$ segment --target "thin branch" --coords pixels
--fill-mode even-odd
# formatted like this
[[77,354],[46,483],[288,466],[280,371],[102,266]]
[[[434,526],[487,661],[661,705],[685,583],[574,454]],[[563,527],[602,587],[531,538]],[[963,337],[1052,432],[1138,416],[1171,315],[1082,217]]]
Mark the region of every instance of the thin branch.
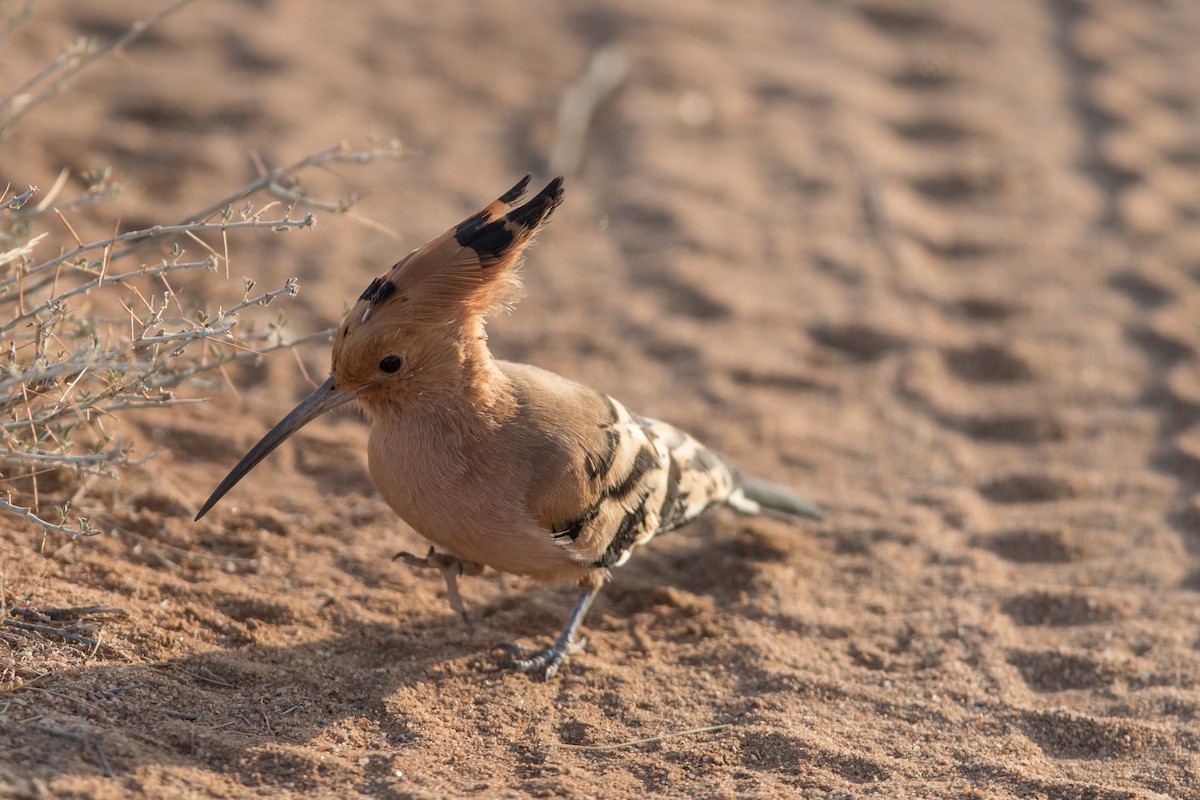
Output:
[[644,744],[655,743],[670,738],[719,731],[731,727],[731,723],[691,729],[607,745],[578,745],[559,742],[554,743],[557,747],[567,749],[582,751],[609,751]]
[[10,321],[0,326],[0,335],[9,332],[24,320],[32,318],[47,311],[52,311],[66,300],[80,294],[85,294],[96,288],[114,283],[119,283],[146,276],[156,276],[169,272],[202,269],[214,272],[217,267],[216,260],[210,257],[201,261],[191,262],[162,262],[158,265],[115,275],[105,275],[64,292],[59,292],[39,306],[20,314]]
[[[197,363],[183,368],[166,368],[158,361],[116,361],[124,352],[116,349],[91,355],[86,362],[69,359],[35,373],[19,373],[0,383],[0,388],[35,383],[51,383],[88,370],[103,370],[111,376],[117,374],[140,375],[137,391],[122,391],[118,389],[89,396],[84,402],[84,410],[105,414],[128,409],[175,406],[199,401],[168,396],[148,397],[147,393],[164,390],[178,385],[198,375],[218,369],[226,365],[258,360],[269,353],[284,349],[290,349],[311,341],[330,339],[335,330],[331,328],[291,339],[278,338],[269,345],[221,357],[214,361]],[[8,420],[0,424],[0,431],[20,431],[31,427],[48,431],[51,424],[77,413],[77,407],[60,402],[47,411],[25,418]],[[230,330],[234,324],[232,320],[225,320],[218,326],[191,329],[153,338],[159,343],[171,344],[185,340],[185,344],[203,338],[213,338]],[[14,391],[0,404],[0,408],[8,408],[22,400],[24,392]],[[188,334],[198,332],[202,334],[188,340]]]
[[82,536],[95,536],[104,532],[92,526],[89,517],[81,517],[78,521],[78,530],[67,525],[51,523],[34,514],[32,508],[17,506],[0,497],[0,508],[21,517],[50,532],[63,534],[73,539]]
[[303,205],[316,210],[340,214],[348,212],[358,201],[357,195],[353,194],[344,199],[335,201],[324,201],[315,199],[303,192],[292,190],[273,181],[266,190],[269,194],[294,206]]
[[241,302],[219,313],[218,319],[222,319],[227,316],[235,315],[245,308],[256,305],[265,307],[275,298],[281,296],[295,297],[299,289],[298,278],[292,277],[286,280],[284,286],[252,298],[245,299]]
[[[98,249],[106,250],[114,245],[127,242],[154,241],[178,234],[233,230],[245,228],[268,228],[279,231],[295,228],[305,229],[314,227],[315,218],[308,213],[302,220],[295,220],[288,218],[266,221],[254,218],[231,222],[207,223],[195,222],[172,226],[155,226],[125,233],[79,246],[57,257],[41,263],[23,272],[0,281],[0,292],[7,292],[20,278],[51,271],[59,265],[79,259],[84,254]],[[112,262],[131,254],[138,248],[131,246],[109,253],[106,260]],[[35,284],[23,287],[25,295],[34,292],[50,284],[54,280],[53,275]],[[85,272],[104,263],[105,259],[90,261],[85,261],[75,266],[77,270]],[[14,302],[18,295],[8,294],[0,298],[0,302]]]
[[44,635],[54,636],[65,640],[98,648],[104,645],[109,651],[113,650],[112,646],[105,645],[97,639],[80,635],[73,631],[52,626],[23,622],[9,618],[3,621],[4,625],[21,630],[33,632]]
[[44,232],[31,238],[27,241],[8,250],[0,253],[0,265],[4,265],[16,261],[22,261],[29,258],[37,244],[49,234]]
[[237,191],[209,207],[186,218],[183,222],[188,223],[203,220],[279,182],[285,177],[309,168],[341,163],[365,164],[376,160],[401,158],[402,152],[398,143],[389,143],[389,146],[366,151],[349,151],[345,142],[339,142],[304,157],[288,165],[265,172],[257,179],[247,184]]
[[238,353],[220,361],[197,365],[168,375],[164,374],[162,378],[147,380],[146,387],[153,389],[175,386],[190,378],[203,373],[215,370],[226,365],[258,360],[264,355],[283,349],[290,349],[307,342],[320,339],[329,340],[336,330],[331,328],[306,335],[291,340],[279,341],[274,344],[255,351]]
[[557,135],[548,159],[548,166],[552,174],[572,175],[576,173],[582,164],[588,133],[595,115],[600,106],[622,86],[628,69],[627,60],[617,47],[608,45],[594,52],[583,75],[564,92],[557,116]]
[[26,0],[23,6],[15,11],[9,14],[0,28],[0,51],[6,45],[13,32],[16,28],[33,10],[36,5],[37,0]]
[[53,60],[19,86],[11,93],[0,101],[0,113],[6,112],[11,108],[23,108],[32,102],[31,93],[36,85],[62,68],[81,57],[93,44],[85,37],[79,37],[69,41]]
[[103,464],[117,459],[112,453],[97,453],[74,455],[69,455],[62,453],[28,450],[16,451],[5,449],[0,449],[0,463],[15,464],[21,464],[25,462],[36,462],[60,464],[67,466],[80,465]]
[[126,618],[130,615],[125,609],[98,605],[62,608],[51,606],[40,608],[13,605],[6,608],[11,615],[26,618],[35,617],[39,622],[62,621],[81,621],[86,618],[102,621],[107,619]]
[[59,212],[87,204],[104,202],[117,196],[123,188],[119,185],[110,185],[89,190],[84,193],[58,203],[49,204],[44,207],[29,208],[13,214],[14,218],[19,220],[37,216],[43,213]]
[[[8,112],[8,116],[0,125],[0,138],[5,137],[25,115],[62,91],[75,75],[99,59],[128,45],[195,0],[178,0],[173,4],[144,20],[133,23],[125,32],[104,46],[98,48],[91,42],[84,41],[69,47],[49,66],[0,103],[0,112]],[[37,88],[38,84],[54,74],[54,81],[44,88]]]
[[38,187],[30,185],[26,191],[9,199],[0,204],[0,210],[11,209],[16,210],[21,209],[30,198],[39,192]]

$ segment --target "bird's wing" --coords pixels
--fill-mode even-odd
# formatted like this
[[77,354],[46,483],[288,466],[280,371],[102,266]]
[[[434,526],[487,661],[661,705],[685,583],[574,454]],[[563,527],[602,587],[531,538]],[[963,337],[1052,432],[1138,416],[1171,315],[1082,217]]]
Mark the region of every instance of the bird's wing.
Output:
[[615,567],[625,562],[634,546],[643,544],[658,533],[684,524],[727,497],[733,489],[732,471],[721,457],[672,425],[632,415],[613,398],[536,368],[501,361],[501,368],[512,381],[519,408],[513,426],[529,438],[521,448],[529,455],[526,503],[531,516],[580,562],[595,567]]

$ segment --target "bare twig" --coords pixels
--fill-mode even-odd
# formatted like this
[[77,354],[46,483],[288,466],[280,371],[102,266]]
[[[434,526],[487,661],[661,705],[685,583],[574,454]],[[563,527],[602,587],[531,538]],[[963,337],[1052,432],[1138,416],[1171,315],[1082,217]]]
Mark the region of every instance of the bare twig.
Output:
[[71,538],[99,535],[102,531],[92,526],[88,517],[79,518],[77,529],[64,524],[57,524],[51,523],[34,514],[31,508],[17,506],[4,499],[0,499],[0,508],[28,520],[46,531],[63,534]]
[[18,243],[6,251],[0,252],[0,266],[15,262],[23,262],[31,256],[36,245],[49,234],[43,233],[36,236],[32,237],[27,241],[22,243]]
[[115,774],[107,757],[99,742],[93,740],[91,744],[100,762],[106,778],[114,778]]
[[162,262],[156,266],[114,275],[103,275],[70,290],[56,293],[40,305],[23,313],[19,313],[14,319],[0,327],[0,335],[9,332],[21,322],[52,310],[68,299],[106,285],[130,281],[140,277],[155,276],[177,271],[200,269],[216,271],[216,260],[210,257],[201,261],[191,262]]
[[85,743],[89,741],[88,733],[84,732],[62,728],[46,721],[39,716],[36,720],[34,727],[43,732],[56,736],[69,739],[81,743]]
[[0,101],[0,114],[6,115],[0,123],[0,138],[4,138],[22,118],[39,106],[65,89],[71,78],[97,60],[125,47],[195,0],[178,0],[173,4],[144,20],[133,23],[125,32],[102,47],[97,47],[93,41],[82,39],[69,43],[59,57],[7,97]]
[[117,196],[120,192],[122,187],[118,185],[110,185],[91,189],[79,195],[57,203],[50,202],[43,207],[28,208],[12,216],[18,220],[38,215],[46,212],[59,213],[87,204],[104,202]]
[[160,708],[156,710],[165,715],[187,721],[194,721],[198,720],[200,715],[195,712],[180,711],[171,709],[164,709]]
[[[210,231],[222,232],[246,228],[267,228],[276,232],[294,228],[313,228],[315,218],[310,214],[299,220],[288,219],[264,220],[253,218],[230,222],[209,223],[195,222],[172,226],[159,226],[130,232],[79,246],[59,256],[40,263],[23,271],[20,275],[14,275],[0,281],[0,293],[9,293],[0,298],[0,302],[14,302],[18,296],[11,294],[12,287],[22,278],[52,271],[61,264],[71,264],[75,270],[85,273],[132,254],[137,248],[132,246],[110,252],[102,259],[83,259],[84,254],[98,250],[107,251],[115,244],[144,241],[160,242],[174,235]],[[53,279],[53,274],[38,283],[24,285],[24,294],[32,293],[49,285]]]
[[311,168],[340,163],[363,164],[382,159],[394,159],[402,157],[402,151],[398,143],[390,143],[386,146],[366,151],[350,151],[345,143],[336,143],[285,166],[270,170],[232,194],[209,207],[186,218],[183,224],[205,220],[216,214],[253,195],[283,181],[286,177]]
[[560,104],[557,119],[557,134],[547,163],[552,174],[572,175],[577,172],[582,162],[588,132],[597,109],[623,84],[627,70],[627,60],[617,47],[609,45],[598,50],[593,54],[583,75],[565,91]]
[[50,606],[39,609],[28,606],[13,606],[8,609],[10,614],[26,617],[36,617],[42,621],[75,621],[87,618],[95,620],[104,620],[128,617],[128,612],[123,609],[98,605],[61,608]]
[[89,637],[82,636],[72,631],[52,626],[19,621],[10,618],[4,621],[4,625],[22,630],[53,636],[76,643],[92,646],[103,646],[99,640]]
[[330,328],[291,339],[278,341],[273,344],[253,351],[243,352],[228,356],[219,362],[212,362],[205,364],[199,364],[169,376],[155,376],[148,380],[147,386],[155,389],[170,386],[174,386],[201,373],[215,370],[224,365],[256,360],[269,353],[284,349],[291,349],[307,342],[319,340],[329,340],[333,335],[336,329]]
[[558,742],[554,744],[560,748],[583,751],[608,751],[645,744],[653,743],[672,738],[703,733],[719,731],[731,727],[730,723],[673,732],[655,736],[606,745],[578,745]]
[[7,15],[0,27],[0,49],[3,49],[15,29],[32,11],[36,5],[37,0],[26,0],[26,2],[19,8]]
[[[19,606],[8,604],[0,604],[4,612],[0,617],[0,625],[13,633],[30,638],[50,636],[91,647],[90,658],[102,648],[115,652],[114,648],[105,644],[97,637],[86,635],[100,628],[107,621],[128,616],[123,609],[100,606],[92,606],[67,608]],[[83,704],[80,699],[29,684],[25,684],[24,689],[42,692]]]
[[31,197],[38,193],[38,187],[30,185],[26,191],[12,197],[0,204],[0,210],[12,209],[16,210],[22,208]]

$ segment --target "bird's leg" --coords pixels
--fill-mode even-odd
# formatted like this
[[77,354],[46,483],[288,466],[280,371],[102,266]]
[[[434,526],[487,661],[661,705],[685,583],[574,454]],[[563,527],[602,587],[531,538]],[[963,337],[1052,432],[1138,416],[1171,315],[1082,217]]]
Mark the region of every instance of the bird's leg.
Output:
[[463,560],[451,554],[438,552],[432,546],[425,557],[419,557],[407,552],[400,552],[393,557],[393,561],[401,560],[411,567],[439,569],[446,583],[451,608],[460,615],[467,626],[471,628],[471,621],[458,589],[457,578],[461,575],[476,576],[482,573],[483,565],[476,562]]
[[539,649],[526,648],[512,643],[497,644],[493,649],[493,656],[501,667],[525,673],[542,672],[544,680],[549,681],[556,673],[566,657],[583,649],[587,641],[586,636],[577,639],[576,635],[582,621],[599,590],[599,586],[582,590],[565,626],[552,646]]

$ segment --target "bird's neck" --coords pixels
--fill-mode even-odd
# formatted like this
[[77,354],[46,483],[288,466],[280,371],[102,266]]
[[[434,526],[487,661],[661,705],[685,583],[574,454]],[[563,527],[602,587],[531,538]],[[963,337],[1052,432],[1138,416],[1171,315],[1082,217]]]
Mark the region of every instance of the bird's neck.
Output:
[[487,346],[486,335],[481,333],[459,343],[460,382],[455,396],[463,405],[462,411],[491,416],[505,413],[513,402],[511,381],[503,374]]

